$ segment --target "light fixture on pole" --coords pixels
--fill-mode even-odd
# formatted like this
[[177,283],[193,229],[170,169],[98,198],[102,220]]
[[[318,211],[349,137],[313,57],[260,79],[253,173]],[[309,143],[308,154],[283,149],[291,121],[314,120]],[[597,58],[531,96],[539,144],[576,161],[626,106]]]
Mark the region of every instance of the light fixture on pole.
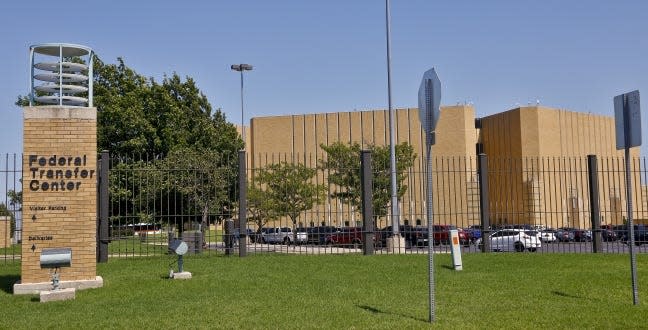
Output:
[[244,94],[243,92],[244,86],[243,71],[251,71],[253,68],[253,66],[248,64],[235,64],[230,66],[232,70],[240,72],[241,92],[241,134],[243,139],[244,145],[244,150],[246,146],[246,138],[244,122]]

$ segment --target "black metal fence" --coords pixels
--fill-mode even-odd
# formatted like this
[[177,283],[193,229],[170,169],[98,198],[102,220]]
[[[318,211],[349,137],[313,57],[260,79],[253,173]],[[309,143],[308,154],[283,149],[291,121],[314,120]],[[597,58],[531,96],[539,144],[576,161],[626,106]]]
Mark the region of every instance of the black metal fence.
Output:
[[[106,158],[98,165],[110,171],[105,184],[100,184],[100,203],[98,239],[98,259],[160,255],[168,254],[169,241],[180,238],[187,243],[191,254],[213,254],[284,253],[315,254],[359,253],[371,254],[402,253],[408,254],[427,253],[428,247],[424,161],[419,160],[401,174],[399,230],[402,240],[393,241],[391,208],[385,200],[385,166],[369,161],[362,167],[359,158],[346,168],[333,169],[322,166],[323,156],[264,155],[250,159],[235,155],[206,155],[202,154],[160,158],[134,157]],[[466,253],[482,252],[483,246],[488,250],[521,250],[513,241],[525,240],[524,250],[538,253],[575,252],[628,253],[628,237],[624,163],[622,158],[566,158],[490,159],[483,154],[479,157],[433,158],[433,250],[439,253],[450,252],[449,230],[457,228],[462,249]],[[21,155],[6,155],[2,164],[2,173],[5,213],[13,220],[1,223],[12,236],[0,246],[0,257],[5,263],[20,259],[21,217],[20,203],[10,197],[10,191],[20,192]],[[633,216],[638,253],[648,253],[646,227],[648,216],[648,173],[644,159],[633,159],[631,170],[633,197]],[[349,174],[347,185],[332,184],[330,179],[338,173]],[[241,180],[247,182],[246,189],[239,189]],[[240,208],[241,195],[246,203]],[[361,180],[371,177],[371,184]]]
[[19,154],[4,154],[0,159],[0,192],[2,197],[0,200],[0,263],[14,262],[20,259],[21,251],[19,243],[22,237],[22,215],[20,202],[20,198],[22,171],[22,156]]

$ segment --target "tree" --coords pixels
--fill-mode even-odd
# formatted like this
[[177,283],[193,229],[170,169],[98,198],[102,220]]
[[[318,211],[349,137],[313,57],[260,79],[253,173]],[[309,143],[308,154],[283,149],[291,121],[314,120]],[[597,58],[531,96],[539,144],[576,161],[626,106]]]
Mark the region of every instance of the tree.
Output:
[[[360,210],[362,204],[361,193],[360,162],[360,154],[361,148],[358,143],[345,144],[340,142],[336,142],[328,146],[323,144],[319,146],[327,153],[326,159],[319,159],[320,167],[329,170],[328,182],[336,185],[336,189],[330,196],[349,204]],[[390,152],[388,146],[379,146],[371,145],[367,148],[372,152],[372,168],[373,174],[372,203],[375,217],[385,217],[391,202],[391,189]],[[404,142],[395,146],[397,167],[396,171],[397,181],[397,195],[400,199],[407,190],[408,186],[403,183],[408,175],[406,170],[412,166],[416,157],[412,146]]]
[[293,227],[293,242],[297,242],[296,235],[296,226],[298,219],[302,212],[312,209],[315,203],[323,199],[326,189],[325,185],[315,184],[311,182],[316,173],[316,169],[309,168],[302,164],[295,164],[286,162],[282,162],[278,164],[270,164],[260,170],[258,174],[255,178],[261,186],[268,201],[270,208],[277,217],[286,216],[291,219]]
[[189,149],[179,149],[173,151],[163,160],[157,162],[157,168],[163,170],[159,173],[166,173],[159,181],[158,190],[155,195],[159,196],[164,193],[171,194],[179,194],[186,208],[193,214],[200,214],[201,230],[208,228],[210,210],[220,210],[231,207],[228,189],[231,179],[236,177],[236,172],[231,171],[231,168],[222,165],[223,161],[222,155],[215,151],[206,150],[199,154]]
[[9,217],[10,221],[10,237],[14,237],[15,225],[15,219],[14,212],[10,211],[4,203],[0,203],[0,216],[4,216]]
[[[7,194],[9,198],[9,203],[14,209],[15,210],[22,211],[22,205],[23,195],[22,191],[18,192],[14,191],[16,190],[10,189]],[[22,182],[22,178],[20,181]]]
[[253,222],[257,227],[257,237],[260,237],[261,231],[264,225],[271,220],[276,218],[273,208],[272,201],[269,197],[266,191],[252,184],[249,184],[247,194],[247,203],[249,215],[248,220],[249,222]]
[[[139,74],[125,64],[122,58],[117,59],[118,64],[106,64],[96,55],[93,60],[94,96],[94,105],[97,109],[97,131],[98,151],[107,150],[113,155],[134,157],[132,155],[164,155],[177,148],[188,148],[196,150],[217,150],[224,154],[228,152],[235,161],[237,151],[243,147],[243,142],[234,125],[227,122],[225,116],[220,109],[213,110],[205,95],[199,90],[192,78],[188,77],[183,81],[176,73],[164,77],[162,83],[158,83],[152,78],[147,78]],[[15,105],[24,106],[29,104],[28,96],[19,96]],[[71,58],[64,60],[79,61]]]
[[[213,110],[206,96],[201,92],[192,78],[187,77],[183,80],[178,74],[165,75],[161,83],[141,75],[129,68],[121,58],[117,58],[117,64],[106,64],[96,55],[93,62],[94,96],[94,105],[97,109],[97,137],[98,151],[107,150],[115,157],[123,161],[113,163],[110,178],[111,204],[115,214],[136,215],[143,222],[154,221],[163,206],[179,215],[190,213],[200,214],[201,222],[205,224],[211,209],[232,210],[231,204],[236,201],[237,176],[224,173],[237,173],[238,160],[237,152],[245,146],[234,125],[228,122],[220,109]],[[19,96],[16,104],[25,106],[30,102],[26,96]],[[173,175],[163,175],[168,172],[173,170]],[[174,183],[179,186],[171,187]],[[75,61],[79,59],[65,59]]]
[[213,110],[205,95],[198,89],[193,79],[188,76],[184,81],[175,73],[169,77],[165,76],[161,84],[157,83],[153,78],[145,78],[126,66],[120,57],[117,65],[106,65],[96,56],[94,66],[95,78],[94,93],[95,105],[98,110],[98,150],[109,150],[112,154],[123,155],[141,154],[164,155],[177,148],[187,148],[199,151],[204,150],[217,150],[222,153],[230,153],[232,159],[236,160],[235,153],[243,147],[243,143],[233,124],[226,122],[226,118],[220,109]]
[[10,225],[11,237],[13,237],[16,229],[16,225],[15,214],[18,211],[22,211],[22,207],[23,195],[22,191],[18,192],[12,189],[11,189],[6,193],[9,198],[9,205],[11,206],[11,210],[8,209],[5,204],[0,204],[0,215],[10,216],[11,225]]

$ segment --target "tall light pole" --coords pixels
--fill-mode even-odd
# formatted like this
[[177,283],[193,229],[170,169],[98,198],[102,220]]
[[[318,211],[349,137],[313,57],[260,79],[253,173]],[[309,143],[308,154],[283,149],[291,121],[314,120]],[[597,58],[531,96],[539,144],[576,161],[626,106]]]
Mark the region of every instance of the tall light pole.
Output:
[[248,64],[235,64],[230,66],[232,70],[240,72],[240,78],[241,76],[240,82],[241,82],[240,86],[241,90],[241,132],[244,144],[244,150],[246,147],[246,138],[244,120],[244,84],[243,71],[251,71],[253,68],[253,66]]
[[388,92],[388,107],[389,117],[390,139],[390,170],[391,178],[390,176],[391,190],[391,214],[392,232],[394,237],[398,237],[399,233],[399,223],[398,223],[400,214],[397,195],[395,143],[394,111],[392,107],[391,84],[391,60],[390,37],[391,32],[390,21],[390,1],[386,0],[386,23],[387,57],[387,70]]

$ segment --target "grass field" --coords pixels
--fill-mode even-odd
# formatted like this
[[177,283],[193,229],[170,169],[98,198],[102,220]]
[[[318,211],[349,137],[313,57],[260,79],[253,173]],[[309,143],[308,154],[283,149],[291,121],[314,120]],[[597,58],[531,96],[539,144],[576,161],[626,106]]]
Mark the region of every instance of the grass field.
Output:
[[383,255],[370,257],[359,255],[257,255],[244,258],[218,256],[185,258],[185,270],[194,273],[191,280],[167,280],[170,265],[177,267],[171,257],[114,260],[98,266],[98,274],[104,277],[105,285],[99,289],[78,291],[74,301],[40,303],[37,296],[12,296],[12,285],[19,277],[19,264],[0,266],[0,329],[75,328],[142,328],[315,329],[419,329],[432,328],[455,329],[563,329],[572,328],[629,329],[648,328],[648,255],[638,255],[639,306],[633,306],[628,255],[500,253],[502,254],[464,254],[463,271],[452,271],[450,255],[435,255],[436,322],[428,324],[428,277],[426,255]]

